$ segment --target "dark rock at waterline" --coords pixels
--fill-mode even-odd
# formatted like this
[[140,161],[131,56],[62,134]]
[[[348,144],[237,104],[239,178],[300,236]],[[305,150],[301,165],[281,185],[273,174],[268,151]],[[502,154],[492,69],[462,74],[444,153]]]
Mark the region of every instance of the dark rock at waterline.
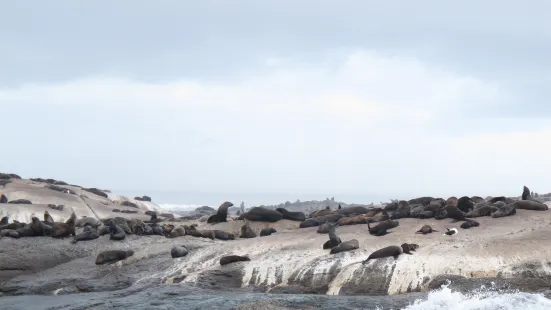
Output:
[[103,191],[99,189],[95,188],[83,188],[83,190],[97,195],[104,198],[108,198],[108,195]]
[[186,256],[189,252],[188,249],[184,246],[176,246],[171,249],[171,257],[173,258],[177,258]]
[[389,262],[395,261],[393,257],[389,258],[384,258],[375,260],[365,265],[363,265],[355,270],[351,278],[352,280],[345,283],[339,291],[339,295],[345,295],[349,296],[358,295],[387,295],[388,290],[396,264],[389,264]]
[[18,200],[14,200],[7,202],[10,204],[31,204],[33,203],[29,200],[23,199],[16,199]]
[[18,180],[22,179],[19,175],[15,174],[5,173],[0,173],[0,179],[20,179]]

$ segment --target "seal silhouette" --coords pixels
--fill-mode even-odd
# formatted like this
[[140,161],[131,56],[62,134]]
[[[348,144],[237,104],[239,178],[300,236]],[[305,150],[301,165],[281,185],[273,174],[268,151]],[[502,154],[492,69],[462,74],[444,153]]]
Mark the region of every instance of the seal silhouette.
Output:
[[416,234],[428,234],[434,232],[439,232],[433,229],[432,228],[432,227],[428,225],[423,225],[421,229],[416,232]]
[[111,264],[115,263],[119,261],[124,260],[134,255],[134,251],[132,250],[109,250],[107,251],[102,252],[97,256],[95,264],[97,265],[110,264]]
[[398,259],[399,255],[403,253],[403,250],[401,246],[387,246],[387,247],[377,250],[370,254],[368,258],[361,263],[363,264],[367,264],[370,260],[374,259],[390,257],[394,257],[394,259]]

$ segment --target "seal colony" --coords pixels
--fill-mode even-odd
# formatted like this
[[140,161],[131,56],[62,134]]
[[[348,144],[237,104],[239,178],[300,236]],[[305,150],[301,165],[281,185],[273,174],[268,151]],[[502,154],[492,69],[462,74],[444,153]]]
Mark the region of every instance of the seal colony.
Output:
[[[488,197],[484,199],[478,196],[467,196],[443,198],[423,197],[407,200],[395,201],[385,205],[373,207],[367,206],[339,207],[338,209],[324,208],[306,215],[302,212],[292,212],[284,208],[271,209],[264,207],[254,207],[242,213],[236,218],[229,217],[229,209],[234,204],[227,201],[223,202],[215,213],[205,218],[207,229],[194,225],[179,225],[153,211],[144,212],[151,218],[147,220],[130,219],[121,217],[100,218],[81,216],[78,220],[74,210],[66,221],[56,222],[46,210],[41,218],[33,215],[30,223],[10,222],[9,215],[0,219],[0,237],[14,238],[35,237],[50,237],[60,239],[72,237],[71,243],[76,245],[100,238],[105,238],[117,244],[124,244],[128,235],[147,236],[159,235],[168,238],[192,237],[229,242],[239,239],[272,238],[285,232],[280,228],[265,227],[260,229],[253,227],[252,222],[274,223],[283,220],[295,221],[300,229],[315,227],[317,234],[327,234],[327,241],[318,245],[320,250],[325,250],[326,255],[340,255],[360,249],[361,245],[357,239],[343,240],[339,237],[339,227],[357,225],[359,232],[378,240],[385,240],[385,236],[401,229],[400,219],[408,218],[441,220],[448,219],[462,229],[483,229],[474,218],[484,216],[496,219],[507,216],[514,216],[517,209],[533,211],[547,211],[548,207],[532,196],[528,188],[524,186],[521,200],[503,197]],[[374,260],[393,257],[396,261],[402,254],[413,255],[416,250],[422,250],[419,245],[406,241],[401,244],[389,244],[371,253],[362,263],[367,264]],[[96,265],[110,264],[125,260],[134,255],[134,250],[123,248],[100,252],[96,260]],[[237,263],[245,264],[255,257],[246,253],[228,253],[219,256],[220,266]],[[175,246],[166,253],[176,260],[186,261],[196,249],[183,243]],[[242,221],[239,232],[217,229],[221,223]],[[437,231],[429,225],[424,225],[411,234],[422,238]],[[459,232],[457,228],[451,226],[441,235],[450,240],[454,240]],[[8,201],[9,196],[3,195],[3,200]]]

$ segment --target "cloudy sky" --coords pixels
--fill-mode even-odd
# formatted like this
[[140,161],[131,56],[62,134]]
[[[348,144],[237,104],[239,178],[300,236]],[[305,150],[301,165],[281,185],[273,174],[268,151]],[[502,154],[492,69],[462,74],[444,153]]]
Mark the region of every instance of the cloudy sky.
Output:
[[523,184],[538,192],[551,192],[551,25],[549,1],[420,1],[256,1],[33,1],[5,1],[0,4],[0,140],[2,144],[0,171],[18,173],[26,177],[52,177],[83,185],[122,190],[178,190],[223,193],[293,193],[301,197],[309,195],[380,195],[391,197],[520,194]]

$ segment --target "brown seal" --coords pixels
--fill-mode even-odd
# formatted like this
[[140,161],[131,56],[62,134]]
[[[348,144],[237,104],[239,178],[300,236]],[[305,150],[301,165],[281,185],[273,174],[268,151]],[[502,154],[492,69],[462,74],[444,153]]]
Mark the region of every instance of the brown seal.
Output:
[[223,266],[232,263],[239,262],[250,261],[250,258],[246,256],[230,255],[229,256],[225,256],[221,258],[219,262],[221,266]]
[[416,244],[403,243],[401,246],[403,253],[412,255],[414,254],[410,252],[412,251],[417,251],[415,250],[419,248],[419,246],[420,245]]
[[134,255],[134,251],[132,250],[109,250],[107,251],[102,252],[97,256],[95,264],[97,265],[110,264],[111,264],[115,263],[119,261],[127,259],[129,257]]
[[335,247],[332,248],[330,252],[330,254],[335,254],[339,253],[344,252],[355,250],[359,248],[359,244],[358,240],[354,239],[347,241],[341,243]]
[[369,262],[369,260],[374,259],[390,257],[395,257],[393,258],[397,259],[399,255],[403,253],[403,250],[401,246],[388,246],[386,247],[378,250],[371,253],[367,259],[362,262],[362,264],[365,264]]
[[416,231],[416,234],[427,234],[435,232],[439,232],[433,229],[432,228],[432,227],[428,225],[424,225],[420,230]]

